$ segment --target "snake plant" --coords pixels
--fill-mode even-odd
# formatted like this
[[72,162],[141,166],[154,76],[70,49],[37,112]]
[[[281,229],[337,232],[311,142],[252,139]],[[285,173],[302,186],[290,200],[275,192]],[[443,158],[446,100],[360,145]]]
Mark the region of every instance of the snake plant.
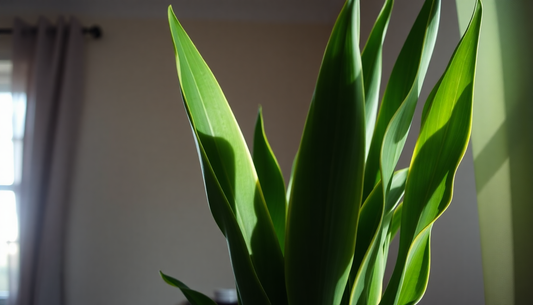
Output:
[[[168,13],[183,101],[196,143],[210,209],[216,223],[227,240],[240,304],[245,305],[373,304],[390,305],[417,304],[423,296],[428,283],[430,264],[430,241],[432,226],[451,203],[455,173],[466,150],[471,130],[474,80],[482,11],[482,3],[478,0],[469,26],[459,43],[445,71],[425,102],[420,131],[409,168],[397,170],[397,164],[408,134],[436,40],[440,14],[440,0],[425,1],[396,61],[378,111],[383,43],[393,7],[393,0],[386,0],[362,52],[359,47],[359,0],[347,0],[335,24],[326,48],[300,144],[287,189],[279,166],[265,134],[262,115],[259,111],[254,137],[253,154],[249,151],[237,122],[217,81],[170,7]],[[207,297],[171,277],[161,273],[166,282],[180,289],[193,305],[216,304]],[[388,285],[384,287],[383,280],[390,242],[399,230],[400,234],[399,250],[395,267]]]

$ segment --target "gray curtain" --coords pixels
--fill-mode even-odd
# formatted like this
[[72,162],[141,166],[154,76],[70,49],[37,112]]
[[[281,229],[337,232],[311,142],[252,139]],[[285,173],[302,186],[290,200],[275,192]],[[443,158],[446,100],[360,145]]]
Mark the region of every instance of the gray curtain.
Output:
[[14,21],[12,91],[14,100],[26,99],[26,122],[24,136],[21,189],[18,208],[20,229],[19,240],[20,247],[18,292],[11,295],[10,303],[20,305],[65,305],[65,244],[68,225],[69,198],[78,127],[81,113],[84,38],[79,23],[73,18],[67,23],[61,18],[53,24],[41,17],[36,28],[18,19]]

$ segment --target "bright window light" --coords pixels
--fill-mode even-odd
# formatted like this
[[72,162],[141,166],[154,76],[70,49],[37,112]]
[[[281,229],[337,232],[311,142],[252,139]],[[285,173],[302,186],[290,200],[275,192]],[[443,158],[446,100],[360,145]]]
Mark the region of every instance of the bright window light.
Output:
[[13,135],[13,105],[10,93],[0,93],[0,185],[12,185],[14,182],[14,158]]
[[18,227],[16,205],[15,193],[12,191],[0,191],[0,243],[15,242],[18,238]]
[[19,93],[13,98],[10,92],[11,84],[10,85],[12,66],[10,61],[0,60],[0,304],[4,304],[11,289],[17,289],[15,283],[18,272],[18,242],[19,232],[17,210],[17,200],[19,196],[21,176],[22,150],[26,104],[24,93]]

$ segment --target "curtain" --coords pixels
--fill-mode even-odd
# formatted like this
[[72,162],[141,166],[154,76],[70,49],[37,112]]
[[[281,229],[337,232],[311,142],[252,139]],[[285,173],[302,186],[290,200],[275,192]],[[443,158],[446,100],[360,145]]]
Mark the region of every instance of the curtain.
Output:
[[26,100],[26,120],[25,124],[20,197],[18,201],[19,225],[20,229],[19,238],[20,249],[18,291],[10,293],[10,303],[20,305],[65,305],[65,246],[73,163],[75,152],[78,126],[82,107],[81,98],[82,94],[83,58],[84,40],[81,26],[75,18],[66,23],[61,17],[54,25],[44,18],[40,18],[36,28],[18,19],[14,20],[13,49],[12,95],[15,101]]

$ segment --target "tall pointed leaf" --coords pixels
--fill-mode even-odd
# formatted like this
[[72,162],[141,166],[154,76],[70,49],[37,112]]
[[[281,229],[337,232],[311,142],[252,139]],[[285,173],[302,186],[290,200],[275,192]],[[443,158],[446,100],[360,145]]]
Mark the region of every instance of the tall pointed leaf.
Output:
[[[178,74],[185,106],[200,152],[200,146],[206,154],[200,157],[204,167],[207,160],[212,169],[216,183],[221,186],[224,197],[232,209],[215,209],[210,201],[213,217],[221,217],[221,215],[215,215],[215,211],[222,213],[231,213],[236,220],[245,242],[256,273],[271,302],[275,304],[283,304],[287,303],[284,281],[284,265],[282,253],[262,193],[251,157],[239,127],[227,102],[214,76],[170,8],[169,6],[169,22],[175,49]],[[204,180],[207,178],[204,169]],[[220,227],[223,232],[226,228]],[[240,263],[233,261],[234,265]]]
[[367,157],[370,145],[376,122],[382,67],[382,53],[383,45],[393,6],[394,0],[386,0],[382,9],[375,23],[364,48],[361,55],[365,94],[365,110],[366,132],[366,155]]
[[365,147],[365,129],[364,94],[358,38],[359,0],[347,0],[335,25],[326,49],[299,149],[291,190],[285,249],[287,290],[290,304],[318,304],[337,305],[341,301],[351,267],[355,244],[358,215],[361,202]]
[[[415,23],[413,27],[413,32],[426,33],[423,37],[419,68],[419,72],[414,79],[413,86],[407,96],[398,109],[392,118],[386,130],[383,140],[381,152],[381,174],[383,185],[384,198],[387,198],[389,192],[392,176],[405,144],[411,124],[422,85],[430,60],[436,40],[440,15],[440,0],[430,1],[428,0],[420,13],[424,17],[428,11],[429,18],[417,18],[427,23]],[[408,37],[407,42],[411,42]],[[411,37],[417,36],[413,34]]]
[[381,104],[365,170],[365,185],[364,194],[365,198],[379,180],[381,175],[387,176],[383,179],[384,193],[386,193],[396,165],[406,140],[418,99],[433,50],[435,44],[439,21],[440,11],[440,0],[426,0],[404,44],[393,69]]
[[[424,120],[413,156],[407,181],[401,221],[400,246],[397,261],[394,272],[381,304],[416,304],[425,292],[429,270],[429,245],[432,225],[451,203],[455,173],[466,150],[471,131],[473,91],[477,52],[482,14],[482,3],[478,0],[471,22],[459,44],[441,80],[433,90],[424,110]],[[420,281],[412,281],[417,277]]]
[[286,199],[285,184],[281,170],[276,158],[268,142],[264,128],[262,110],[260,107],[255,128],[253,150],[253,160],[265,199],[282,251],[284,250],[285,236],[286,208],[287,210]]

